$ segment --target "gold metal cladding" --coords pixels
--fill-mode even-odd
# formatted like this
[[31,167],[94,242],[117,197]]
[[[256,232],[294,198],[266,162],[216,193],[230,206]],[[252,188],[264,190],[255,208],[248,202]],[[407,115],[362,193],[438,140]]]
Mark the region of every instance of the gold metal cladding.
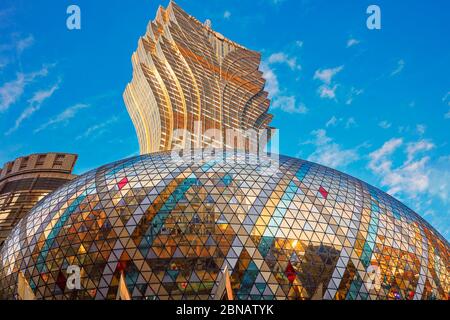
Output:
[[[259,68],[261,58],[259,53],[248,49],[226,38],[222,35],[212,30],[208,24],[203,24],[186,13],[171,1],[167,8],[160,7],[154,20],[148,25],[146,34],[139,40],[137,50],[133,55],[133,76],[124,93],[124,100],[138,136],[141,154],[172,149],[176,145],[206,146],[213,145],[225,145],[225,133],[226,129],[247,130],[267,129],[272,118],[267,112],[269,105],[268,94],[264,91],[265,81]],[[202,137],[208,129],[215,129],[222,133],[220,137],[214,137],[207,142]],[[190,133],[177,137],[173,134],[176,129]],[[201,123],[200,132],[195,132],[196,121]],[[195,143],[201,139],[201,145]]]

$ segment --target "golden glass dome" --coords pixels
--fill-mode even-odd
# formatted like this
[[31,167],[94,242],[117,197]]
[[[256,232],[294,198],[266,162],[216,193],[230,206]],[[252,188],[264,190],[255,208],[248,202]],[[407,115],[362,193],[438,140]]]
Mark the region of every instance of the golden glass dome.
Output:
[[[182,161],[173,158],[170,152],[161,152],[128,159],[100,167],[77,178],[40,201],[13,231],[0,252],[0,290],[4,298],[13,299],[17,293],[19,277],[23,277],[37,299],[116,299],[122,278],[124,289],[132,299],[221,299],[219,288],[227,271],[233,299],[449,299],[449,243],[417,214],[387,194],[357,179],[332,169],[299,159],[281,156],[274,171],[268,169],[269,158],[242,152],[210,154],[199,152]],[[80,268],[80,289],[70,289],[67,285],[68,267],[74,265]]]

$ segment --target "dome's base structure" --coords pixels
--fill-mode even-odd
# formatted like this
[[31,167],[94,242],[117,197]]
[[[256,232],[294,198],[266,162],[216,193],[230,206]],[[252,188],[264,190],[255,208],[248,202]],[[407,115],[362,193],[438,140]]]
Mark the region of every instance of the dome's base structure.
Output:
[[[225,295],[237,299],[449,299],[449,243],[414,212],[387,194],[359,180],[332,169],[302,160],[280,156],[278,172],[271,172],[265,165],[267,159],[244,153],[224,153],[214,157],[205,155],[188,163],[176,162],[168,151],[141,156],[104,166],[79,177],[40,201],[13,231],[0,252],[0,294],[3,299],[16,299],[24,284],[36,299],[116,299],[124,296],[133,299],[220,299]],[[80,289],[68,284],[68,266],[78,266],[80,271]],[[223,159],[225,155],[238,160]]]

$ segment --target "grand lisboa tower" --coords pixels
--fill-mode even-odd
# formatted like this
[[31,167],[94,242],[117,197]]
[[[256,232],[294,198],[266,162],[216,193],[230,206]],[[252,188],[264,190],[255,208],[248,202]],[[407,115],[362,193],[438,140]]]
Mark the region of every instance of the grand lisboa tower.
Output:
[[150,23],[133,56],[133,79],[124,92],[125,103],[136,128],[142,155],[103,166],[78,177],[42,199],[15,227],[0,251],[0,298],[65,299],[223,299],[255,300],[286,299],[414,300],[449,299],[450,291],[449,243],[419,215],[389,195],[366,183],[333,169],[299,159],[252,151],[245,145],[238,150],[206,148],[211,144],[223,142],[217,136],[196,148],[174,148],[173,144],[191,145],[199,136],[174,132],[193,132],[199,122],[201,130],[270,130],[269,102],[264,87],[265,82],[259,69],[260,55],[237,44],[211,29],[210,22],[201,23],[171,2],[167,8],[160,7],[155,20]]

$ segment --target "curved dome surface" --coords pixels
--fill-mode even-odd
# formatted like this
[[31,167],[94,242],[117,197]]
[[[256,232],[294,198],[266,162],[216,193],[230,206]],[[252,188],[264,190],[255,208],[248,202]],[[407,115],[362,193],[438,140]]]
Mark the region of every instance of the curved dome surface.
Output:
[[[234,299],[449,299],[449,243],[414,212],[387,194],[357,179],[330,168],[298,159],[280,156],[278,171],[268,169],[268,159],[244,153],[221,153],[215,156],[199,153],[186,162],[176,161],[168,151],[131,158],[98,168],[79,177],[40,201],[13,231],[0,253],[0,290],[6,298],[13,298],[17,292],[19,272],[24,277],[38,299],[116,299],[120,279],[124,279],[132,299],[216,299],[228,268]],[[75,264],[81,269],[81,288],[73,291],[67,287],[67,267]]]

